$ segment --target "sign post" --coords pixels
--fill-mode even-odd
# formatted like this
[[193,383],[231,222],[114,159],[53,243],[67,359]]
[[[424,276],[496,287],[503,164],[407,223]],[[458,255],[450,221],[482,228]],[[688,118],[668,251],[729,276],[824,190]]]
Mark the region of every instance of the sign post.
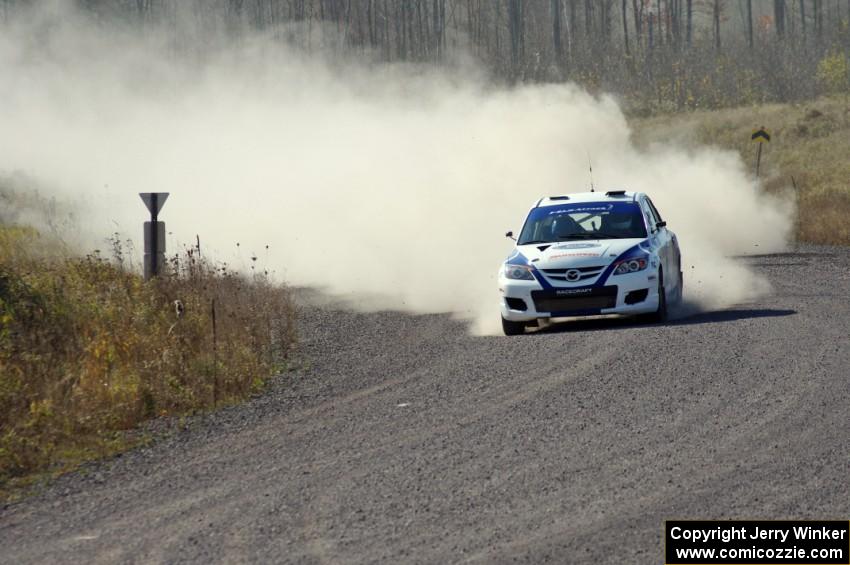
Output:
[[144,279],[148,280],[160,274],[161,268],[165,261],[165,223],[158,221],[158,214],[170,193],[140,193],[140,196],[151,214],[151,220],[144,223]]
[[770,135],[767,131],[764,126],[762,126],[752,134],[751,139],[758,144],[756,164],[756,177],[760,177],[760,165],[763,147],[764,143],[769,143],[771,139]]

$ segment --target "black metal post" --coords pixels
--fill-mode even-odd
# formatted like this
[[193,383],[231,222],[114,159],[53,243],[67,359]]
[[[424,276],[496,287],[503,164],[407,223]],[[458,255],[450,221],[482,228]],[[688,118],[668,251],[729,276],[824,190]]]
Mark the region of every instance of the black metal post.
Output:
[[151,232],[150,237],[152,245],[151,268],[151,276],[159,276],[158,256],[158,232],[157,228],[158,214],[158,194],[154,193],[151,196]]

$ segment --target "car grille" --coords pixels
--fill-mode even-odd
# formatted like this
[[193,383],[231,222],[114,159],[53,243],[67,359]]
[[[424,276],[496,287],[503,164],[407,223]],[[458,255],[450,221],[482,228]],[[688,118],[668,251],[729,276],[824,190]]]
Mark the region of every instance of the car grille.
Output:
[[595,266],[590,267],[555,269],[541,269],[544,274],[550,279],[558,281],[567,281],[566,272],[572,270],[577,270],[580,274],[579,278],[569,282],[574,282],[583,281],[597,277],[605,268],[605,266]]
[[616,304],[618,287],[614,286],[592,289],[559,289],[531,292],[537,312],[560,313],[575,312],[613,308]]

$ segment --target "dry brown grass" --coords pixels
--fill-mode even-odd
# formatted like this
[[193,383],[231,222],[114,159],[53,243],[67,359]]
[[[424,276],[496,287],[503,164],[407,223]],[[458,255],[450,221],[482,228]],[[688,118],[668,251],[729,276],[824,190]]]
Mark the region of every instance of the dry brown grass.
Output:
[[[282,368],[295,337],[293,308],[287,290],[270,282],[264,274],[246,277],[198,257],[192,248],[170,258],[167,273],[155,282],[145,283],[138,274],[97,253],[82,257],[57,255],[52,239],[26,226],[0,225],[0,494],[26,482],[40,472],[66,470],[85,460],[127,448],[127,431],[144,421],[158,416],[187,414],[243,399],[259,389],[267,378]],[[178,317],[175,302],[184,306]],[[121,242],[115,242],[119,257]]]
[[755,163],[755,145],[749,140],[753,129],[765,125],[772,135],[771,143],[765,147],[762,159],[762,174],[765,190],[772,192],[793,192],[796,182],[798,203],[798,240],[807,242],[850,246],[850,224],[846,219],[850,212],[850,102],[848,97],[825,98],[802,104],[777,104],[641,118],[630,120],[638,143],[659,140],[706,143],[737,151],[749,163]]

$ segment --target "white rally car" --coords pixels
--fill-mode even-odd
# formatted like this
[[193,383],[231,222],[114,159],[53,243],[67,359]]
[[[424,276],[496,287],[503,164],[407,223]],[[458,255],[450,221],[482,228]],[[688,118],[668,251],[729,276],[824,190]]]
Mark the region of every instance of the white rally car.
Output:
[[[543,198],[532,208],[516,241],[515,249],[499,271],[503,331],[507,335],[522,334],[526,327],[538,325],[538,320],[605,315],[640,315],[652,321],[666,320],[669,304],[676,304],[682,300],[683,282],[679,245],[675,234],[667,228],[656,208],[646,194],[611,190],[605,194],[593,192]],[[513,233],[508,231],[507,236],[513,239]]]

